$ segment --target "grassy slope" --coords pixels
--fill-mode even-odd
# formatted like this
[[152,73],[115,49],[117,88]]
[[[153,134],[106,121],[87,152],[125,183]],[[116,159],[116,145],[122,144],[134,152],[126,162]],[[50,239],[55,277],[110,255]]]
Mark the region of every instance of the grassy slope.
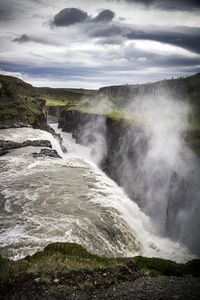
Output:
[[22,123],[34,125],[32,126],[40,128],[40,121],[42,121],[44,117],[43,114],[42,109],[44,105],[44,101],[38,102],[36,99],[37,96],[33,87],[14,77],[4,76],[0,75],[0,124]]
[[37,293],[55,295],[62,297],[69,295],[76,289],[84,291],[101,291],[106,288],[115,284],[119,286],[125,282],[130,284],[137,278],[143,276],[151,276],[155,277],[164,275],[167,276],[173,276],[186,277],[191,276],[196,277],[200,277],[200,260],[193,260],[185,264],[178,264],[174,262],[157,258],[146,258],[142,257],[128,258],[105,258],[94,255],[90,253],[81,246],[73,243],[54,243],[49,245],[42,251],[18,261],[13,261],[0,257],[0,264],[1,268],[0,277],[0,290],[3,296],[9,293],[17,294],[19,298],[20,293],[24,296]]

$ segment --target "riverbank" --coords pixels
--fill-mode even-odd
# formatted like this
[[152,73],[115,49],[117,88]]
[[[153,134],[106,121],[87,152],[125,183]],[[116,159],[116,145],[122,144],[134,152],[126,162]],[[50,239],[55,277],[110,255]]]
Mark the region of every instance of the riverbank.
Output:
[[18,261],[14,261],[0,257],[0,263],[1,267],[0,284],[1,290],[0,295],[0,299],[4,300],[27,299],[49,299],[53,300],[62,299],[79,299],[84,300],[99,299],[196,299],[200,299],[200,260],[193,260],[185,264],[178,264],[174,262],[157,258],[145,258],[141,257],[129,258],[110,258],[100,257],[92,254],[79,245],[67,243],[55,243],[49,245],[42,251]]

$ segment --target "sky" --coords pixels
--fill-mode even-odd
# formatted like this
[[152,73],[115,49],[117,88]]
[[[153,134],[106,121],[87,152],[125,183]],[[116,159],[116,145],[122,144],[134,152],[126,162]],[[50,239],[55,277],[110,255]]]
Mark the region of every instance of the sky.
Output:
[[0,0],[0,74],[18,77],[34,86],[47,86],[52,87],[98,89],[103,86],[144,83],[173,78],[190,76],[200,72],[200,0],[194,0],[90,0]]

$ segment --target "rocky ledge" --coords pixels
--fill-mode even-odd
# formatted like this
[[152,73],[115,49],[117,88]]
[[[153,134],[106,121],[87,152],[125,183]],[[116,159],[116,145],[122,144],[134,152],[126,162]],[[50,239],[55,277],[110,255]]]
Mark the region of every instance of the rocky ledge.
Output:
[[45,149],[41,149],[40,152],[41,153],[32,153],[32,155],[34,158],[43,157],[59,158],[62,158],[58,155],[57,151],[52,149],[48,149],[44,148]]
[[39,147],[43,147],[52,148],[50,141],[46,140],[27,140],[21,143],[16,142],[7,140],[0,140],[0,156],[1,156],[9,152],[9,150],[30,146]]

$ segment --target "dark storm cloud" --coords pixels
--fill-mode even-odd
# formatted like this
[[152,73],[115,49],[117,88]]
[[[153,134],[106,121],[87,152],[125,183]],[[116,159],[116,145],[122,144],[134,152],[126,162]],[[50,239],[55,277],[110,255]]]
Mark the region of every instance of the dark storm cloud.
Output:
[[120,35],[122,34],[122,30],[121,27],[120,27],[116,25],[112,25],[110,26],[102,27],[98,27],[94,29],[89,32],[90,37],[108,37]]
[[152,32],[148,29],[144,30],[134,30],[130,33],[125,36],[129,39],[138,40],[151,40],[176,46],[180,47],[185,49],[199,54],[200,52],[200,45],[199,41],[200,33],[200,28],[180,27],[175,27],[173,28],[169,28],[169,30],[163,28],[163,30],[159,29],[152,29]]
[[51,25],[58,26],[69,26],[77,23],[81,23],[85,21],[88,16],[87,13],[79,9],[75,8],[66,8],[62,10],[57,14],[55,15],[53,20],[51,23]]
[[200,9],[200,1],[198,0],[181,0],[177,1],[173,0],[124,0],[129,3],[142,4],[148,7],[148,6],[152,6],[155,8],[157,8],[167,10],[172,10],[189,11],[193,11],[197,9]]
[[108,9],[102,10],[96,17],[92,18],[88,16],[87,12],[81,10],[76,8],[66,8],[62,10],[57,14],[55,15],[53,20],[51,23],[51,25],[58,26],[69,26],[77,23],[81,23],[87,20],[88,22],[101,23],[107,23],[112,21],[115,15],[114,12]]
[[92,19],[92,21],[97,23],[100,22],[104,22],[104,23],[112,21],[112,19],[113,19],[115,15],[114,12],[108,9],[101,11],[96,17]]
[[30,41],[30,37],[25,34],[22,35],[18,38],[16,38],[12,41],[15,42],[21,43],[25,43],[29,41]]
[[0,21],[2,21],[11,20],[13,15],[13,11],[10,6],[6,3],[5,3],[1,5],[0,10]]

